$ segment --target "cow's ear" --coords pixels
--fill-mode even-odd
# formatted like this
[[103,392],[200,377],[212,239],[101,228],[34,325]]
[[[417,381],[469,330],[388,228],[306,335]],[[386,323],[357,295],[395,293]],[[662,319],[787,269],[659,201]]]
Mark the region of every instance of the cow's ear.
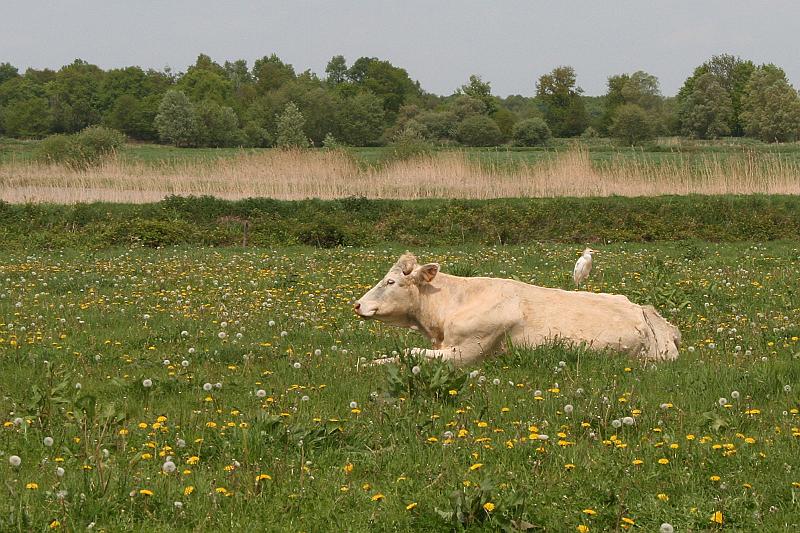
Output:
[[439,271],[440,267],[438,263],[429,263],[418,267],[415,272],[415,275],[418,281],[425,282],[431,282],[435,278]]
[[412,253],[406,252],[397,260],[396,266],[402,271],[404,275],[409,275],[414,269],[417,265],[417,259]]

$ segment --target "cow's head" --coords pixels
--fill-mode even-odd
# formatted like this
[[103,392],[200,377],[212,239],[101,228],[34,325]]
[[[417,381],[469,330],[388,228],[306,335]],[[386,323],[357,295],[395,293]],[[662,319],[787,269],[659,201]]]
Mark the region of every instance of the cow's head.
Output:
[[431,282],[439,272],[439,265],[435,263],[419,265],[414,255],[407,253],[400,258],[379,283],[353,304],[356,314],[364,318],[374,318],[390,324],[407,327],[414,323],[414,317],[419,309],[420,287],[424,284]]

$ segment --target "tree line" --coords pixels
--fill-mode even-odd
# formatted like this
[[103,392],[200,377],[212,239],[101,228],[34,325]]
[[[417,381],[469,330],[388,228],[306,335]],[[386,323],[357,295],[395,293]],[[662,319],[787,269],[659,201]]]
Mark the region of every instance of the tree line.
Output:
[[800,97],[782,69],[772,64],[761,65],[730,55],[717,55],[695,68],[675,97],[663,96],[656,76],[640,71],[609,76],[605,96],[584,96],[573,67],[561,66],[539,77],[530,96],[514,95],[502,98],[492,94],[490,83],[475,74],[450,96],[429,94],[402,68],[377,58],[362,57],[349,65],[341,54],[329,60],[323,77],[308,70],[300,72],[274,54],[260,58],[250,67],[244,59],[219,64],[203,53],[185,72],[146,70],[136,66],[105,70],[79,59],[59,69],[27,70],[23,73],[9,63],[0,63],[0,135],[18,138],[41,138],[56,134],[72,134],[97,125],[117,130],[134,140],[168,143],[180,147],[351,145],[375,146],[414,140],[446,145],[493,146],[508,143],[525,146],[545,145],[551,137],[610,136],[630,145],[662,135],[680,135],[692,138],[711,139],[726,136],[746,136],[773,143],[800,140]]

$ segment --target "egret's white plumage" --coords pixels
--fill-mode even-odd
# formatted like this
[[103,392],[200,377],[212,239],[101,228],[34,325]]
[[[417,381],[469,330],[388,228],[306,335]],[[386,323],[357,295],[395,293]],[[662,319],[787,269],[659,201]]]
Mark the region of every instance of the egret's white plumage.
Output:
[[592,254],[597,252],[590,248],[586,248],[581,256],[576,263],[573,272],[573,279],[576,285],[579,286],[588,278],[592,268]]

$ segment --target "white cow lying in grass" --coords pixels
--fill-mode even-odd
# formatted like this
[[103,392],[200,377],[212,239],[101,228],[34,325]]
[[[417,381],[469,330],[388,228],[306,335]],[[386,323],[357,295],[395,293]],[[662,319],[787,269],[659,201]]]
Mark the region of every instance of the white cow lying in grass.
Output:
[[[438,263],[418,264],[415,255],[405,253],[380,282],[354,304],[355,312],[362,317],[420,331],[431,340],[433,349],[414,348],[411,353],[452,361],[456,365],[474,363],[504,348],[508,339],[514,345],[532,347],[555,341],[559,341],[596,350],[613,349],[647,360],[672,360],[677,358],[680,333],[676,327],[668,323],[653,307],[634,304],[621,295],[574,292],[535,286],[513,280],[481,277],[466,278],[440,273]],[[380,363],[391,362],[393,357],[376,361]]]

